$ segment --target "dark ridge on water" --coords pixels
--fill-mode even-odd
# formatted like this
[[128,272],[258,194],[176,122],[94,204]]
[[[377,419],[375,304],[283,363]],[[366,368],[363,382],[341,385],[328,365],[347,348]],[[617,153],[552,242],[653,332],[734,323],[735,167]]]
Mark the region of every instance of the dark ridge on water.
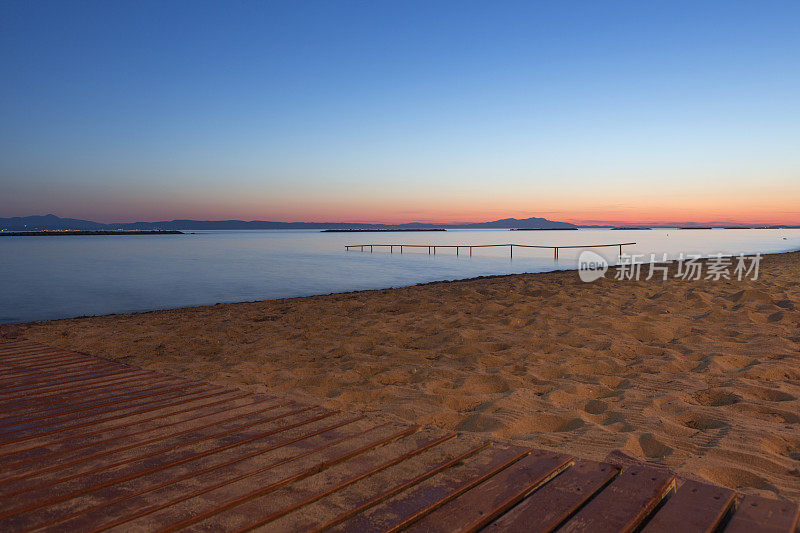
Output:
[[420,232],[443,231],[447,230],[442,228],[430,229],[405,229],[399,228],[397,229],[325,229],[320,232],[339,232],[352,233],[359,232],[357,233],[366,232]]
[[613,227],[612,230],[650,230],[653,228],[647,227]]
[[509,231],[555,231],[574,230],[578,230],[578,227],[560,227],[558,228],[510,228]]
[[692,226],[688,227],[681,227],[678,229],[685,230],[709,230],[714,228],[709,226],[707,227],[697,227]]
[[76,236],[99,235],[167,235],[184,234],[184,232],[173,230],[155,230],[127,231],[79,230],[70,230],[66,231],[39,231],[5,232],[0,232],[0,236]]

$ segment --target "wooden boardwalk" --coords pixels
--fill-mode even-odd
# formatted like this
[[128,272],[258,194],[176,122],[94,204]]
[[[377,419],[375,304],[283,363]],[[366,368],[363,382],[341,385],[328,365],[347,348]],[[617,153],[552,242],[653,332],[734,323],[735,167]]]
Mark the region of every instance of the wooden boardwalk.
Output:
[[476,531],[649,531],[793,532],[797,528],[798,505],[754,496],[739,496],[730,490],[690,481],[679,484],[667,470],[641,466],[625,467],[579,459],[570,456],[394,422],[172,377],[97,358],[24,341],[0,342],[0,531],[320,531]]

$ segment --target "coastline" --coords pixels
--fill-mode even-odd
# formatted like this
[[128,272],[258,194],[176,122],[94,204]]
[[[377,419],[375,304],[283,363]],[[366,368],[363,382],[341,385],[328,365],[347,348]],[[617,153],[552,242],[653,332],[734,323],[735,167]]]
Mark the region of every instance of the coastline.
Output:
[[0,236],[14,237],[51,236],[97,236],[120,235],[182,235],[186,232],[175,230],[75,230],[44,230],[42,231],[0,231]]
[[665,465],[680,472],[749,493],[800,499],[800,292],[795,281],[800,277],[800,252],[763,255],[761,276],[755,281],[617,281],[609,278],[583,284],[574,269],[433,282],[406,287],[293,298],[1,326],[7,336],[16,332],[32,340],[113,359],[163,372],[262,392],[268,390],[308,396],[328,406],[386,413],[404,420],[517,441],[600,460],[613,452]]

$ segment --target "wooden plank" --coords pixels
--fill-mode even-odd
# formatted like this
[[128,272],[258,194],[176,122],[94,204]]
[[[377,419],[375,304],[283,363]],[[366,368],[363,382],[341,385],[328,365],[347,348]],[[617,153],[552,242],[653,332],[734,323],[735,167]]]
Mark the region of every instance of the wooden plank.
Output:
[[[43,508],[52,507],[56,504],[85,496],[91,493],[120,483],[124,483],[148,475],[153,475],[162,481],[169,480],[171,476],[159,475],[158,472],[173,467],[235,447],[256,439],[248,437],[246,431],[233,435],[237,440],[223,446],[220,441],[207,441],[204,452],[195,453],[197,446],[181,451],[166,450],[166,453],[152,453],[142,458],[121,462],[114,469],[100,468],[91,476],[71,476],[58,484],[41,485],[37,490],[19,491],[9,500],[8,495],[0,501],[0,530],[17,530],[22,522],[37,520],[40,512],[44,512]],[[275,434],[286,428],[301,425],[297,424],[283,426],[276,424],[270,434]],[[12,501],[14,507],[5,507],[6,500]],[[324,418],[318,415],[312,421]],[[115,465],[105,465],[110,468]],[[75,482],[63,483],[71,480]]]
[[[62,531],[85,531],[100,528],[107,528],[159,510],[212,489],[217,486],[269,469],[269,464],[282,461],[271,461],[270,453],[280,449],[283,453],[291,458],[310,453],[305,447],[305,441],[322,448],[334,442],[343,442],[376,428],[373,422],[368,431],[352,424],[362,421],[363,416],[323,420],[320,425],[304,427],[298,431],[276,434],[249,447],[240,447],[212,454],[204,458],[167,470],[157,472],[123,483],[119,483],[86,493],[78,499],[72,499],[14,517],[11,527],[24,529],[56,525]],[[154,492],[159,496],[152,498]]]
[[281,411],[269,417],[245,417],[245,424],[220,424],[192,435],[190,439],[183,435],[171,440],[166,440],[136,449],[133,453],[79,464],[59,471],[45,473],[45,477],[5,481],[0,486],[0,498],[13,498],[19,506],[0,514],[1,518],[29,509],[79,496],[84,493],[185,463],[227,449],[331,416],[332,412],[313,407],[307,407],[291,411]]
[[[228,483],[212,490],[126,524],[118,531],[159,529],[163,533],[185,529],[204,528],[204,521],[215,519],[228,513],[239,519],[247,520],[248,516],[239,507],[259,498],[269,499],[268,495],[278,489],[326,470],[338,464],[345,463],[379,448],[383,451],[400,447],[415,449],[422,449],[431,444],[428,437],[423,443],[417,433],[418,427],[392,424],[376,433],[369,433],[361,438],[347,440],[343,443],[327,448],[316,454],[303,456],[298,460],[284,462],[277,468],[271,467],[267,470],[233,483]],[[226,531],[234,528],[225,525]]]
[[70,351],[57,348],[47,347],[17,347],[19,348],[6,349],[0,348],[0,365],[5,364],[7,360],[9,360],[38,352],[45,352],[68,353],[74,355],[81,355]]
[[42,354],[35,357],[26,357],[11,361],[6,361],[0,365],[0,376],[13,375],[23,373],[29,373],[36,371],[47,372],[54,368],[79,365],[99,364],[123,366],[116,362],[77,354],[63,353],[52,353],[50,354]]
[[50,397],[61,395],[68,397],[74,394],[80,394],[84,387],[97,389],[111,386],[120,381],[152,379],[153,374],[146,371],[136,371],[134,372],[124,372],[109,376],[103,376],[96,378],[82,381],[77,383],[64,385],[57,385],[37,388],[34,395],[24,392],[13,395],[4,396],[0,395],[0,405],[4,406],[15,402],[22,401],[28,398],[39,400]]
[[542,451],[535,451],[454,500],[440,507],[411,526],[407,531],[426,532],[469,532],[476,531],[515,505],[527,495],[571,465],[573,460],[570,456]]
[[225,409],[228,402],[237,400],[247,396],[245,393],[224,390],[209,397],[189,398],[184,397],[182,402],[155,410],[146,417],[136,414],[116,419],[114,424],[104,424],[98,429],[80,427],[67,430],[55,434],[33,439],[22,444],[16,444],[0,446],[0,459],[15,456],[40,453],[43,449],[47,452],[58,449],[53,446],[62,445],[69,448],[76,442],[92,442],[100,435],[123,436],[115,433],[121,430],[143,428],[138,431],[144,431],[154,426],[151,422],[170,419],[187,413],[196,412],[220,405]]
[[383,494],[376,495],[371,505],[378,504],[346,520],[331,529],[335,531],[362,532],[367,531],[397,531],[407,526],[486,480],[493,475],[526,456],[532,450],[517,446],[504,446],[495,444],[476,455],[472,456],[461,464],[445,471],[383,502]]
[[4,352],[9,351],[15,351],[35,349],[45,349],[49,348],[54,349],[60,349],[51,346],[38,343],[25,339],[12,340],[4,339],[0,341],[0,347]]
[[[278,496],[279,504],[260,500],[251,502],[239,511],[247,512],[247,520],[238,520],[237,530],[248,530],[269,524],[268,528],[273,527],[273,522],[302,508],[307,508],[315,503],[335,495],[345,494],[345,498],[350,498],[347,505],[328,515],[324,520],[319,520],[299,526],[296,522],[289,526],[281,525],[277,529],[323,531],[342,521],[451,467],[485,449],[489,443],[462,442],[454,438],[456,434],[447,434],[430,441],[424,449],[418,449],[389,459],[366,456],[354,459],[345,464],[298,483],[293,484]],[[234,517],[222,515],[197,526],[204,527],[215,524],[231,523]],[[377,495],[374,491],[360,492],[358,486],[360,482],[376,483],[382,489]]]
[[35,356],[40,352],[47,353],[72,353],[65,350],[54,348],[27,347],[25,348],[18,348],[3,350],[0,354],[0,364],[4,364],[8,361],[18,360],[30,355]]
[[633,531],[657,506],[669,492],[673,490],[675,483],[675,476],[666,470],[637,465],[623,469],[622,473],[565,524],[560,531],[565,533],[570,532],[612,533]]
[[[211,421],[213,417],[224,413],[236,415],[243,410],[247,411],[255,405],[269,400],[269,398],[260,399],[251,397],[244,393],[238,393],[213,402],[203,403],[176,412],[148,418],[128,424],[96,431],[50,443],[7,452],[0,454],[0,465],[4,465],[9,470],[34,462],[44,462],[48,467],[57,456],[59,464],[67,454],[73,456],[87,449],[95,449],[121,439],[126,439],[130,442],[142,442],[149,433],[164,431],[168,428],[185,427],[199,427],[202,423]],[[161,423],[151,423],[156,421]]]
[[[50,394],[61,392],[67,395],[70,391],[74,394],[76,390],[81,391],[88,389],[93,383],[84,381],[79,384],[71,385],[46,385],[37,387],[25,395],[26,399],[35,400],[39,400]],[[139,370],[133,370],[131,371],[121,372],[118,379],[129,378],[137,375],[140,379],[145,378],[154,379],[168,376],[162,376],[149,371]],[[8,401],[18,399],[13,396],[10,396]],[[0,397],[0,403],[7,401]],[[177,380],[182,378],[170,377]],[[23,395],[21,393],[16,396]]]
[[216,454],[214,462],[196,469],[190,467],[181,475],[140,486],[116,485],[100,496],[106,499],[103,503],[67,516],[59,526],[61,530],[87,530],[104,529],[121,525],[223,487],[269,471],[307,456],[319,453],[326,449],[381,431],[392,431],[390,422],[377,424],[362,419],[349,418],[325,425],[291,433],[286,436],[266,441],[267,446],[232,459]]
[[4,379],[8,377],[24,373],[28,373],[35,370],[44,371],[57,366],[63,366],[82,362],[84,363],[90,360],[85,357],[72,354],[53,354],[49,356],[42,356],[33,360],[29,359],[0,363],[0,375]]
[[56,382],[66,377],[75,376],[92,372],[106,371],[110,369],[121,370],[117,365],[107,364],[90,364],[82,361],[77,363],[49,368],[45,371],[34,370],[15,373],[0,377],[0,381],[4,389],[13,390],[22,390],[23,386],[37,385],[44,386],[51,382]]
[[7,353],[11,351],[33,347],[35,345],[31,341],[23,340],[0,340],[0,353]]
[[42,384],[34,384],[15,386],[4,388],[0,396],[0,400],[10,399],[18,397],[25,397],[32,393],[34,394],[46,387],[53,387],[57,385],[66,385],[70,386],[89,380],[94,380],[101,377],[106,377],[114,375],[125,375],[131,372],[129,369],[108,368],[98,372],[84,373],[77,373],[72,375],[64,376],[60,379]]
[[734,503],[735,497],[735,491],[728,489],[690,480],[683,483],[677,491],[655,515],[648,523],[643,531],[647,533],[668,533],[676,531],[701,532],[713,532],[719,526]]
[[573,465],[530,495],[517,505],[488,525],[485,531],[512,532],[520,531],[539,532],[547,532],[552,531],[609,482],[619,473],[619,469],[613,465],[585,460],[577,460]]
[[96,358],[88,357],[84,355],[67,352],[62,352],[56,351],[54,352],[40,353],[33,356],[22,356],[16,359],[8,358],[0,362],[0,370],[5,371],[10,371],[15,369],[40,368],[47,363],[57,363],[61,361],[81,361],[100,360]]
[[78,367],[60,372],[33,373],[31,377],[16,379],[11,383],[7,383],[4,387],[3,394],[27,390],[35,390],[43,386],[65,382],[70,378],[82,377],[88,375],[114,371],[115,372],[127,372],[131,371],[111,364],[93,364],[91,365],[82,365]]
[[67,415],[77,413],[91,412],[107,406],[122,404],[130,405],[132,401],[144,398],[153,398],[170,392],[184,390],[198,385],[190,385],[190,382],[149,380],[130,387],[118,387],[111,391],[107,391],[96,397],[58,404],[52,402],[42,405],[26,406],[20,402],[11,407],[10,411],[0,416],[0,429],[23,422],[29,423]]
[[726,533],[795,533],[800,519],[800,506],[796,503],[769,499],[753,495],[747,495],[741,501],[724,531]]
[[87,461],[94,460],[114,454],[119,454],[127,450],[139,448],[165,440],[187,435],[211,428],[220,427],[227,423],[235,423],[240,424],[249,417],[256,417],[279,408],[295,405],[285,401],[264,400],[224,412],[224,417],[215,417],[209,420],[197,420],[181,421],[182,425],[172,424],[170,430],[164,431],[162,426],[156,435],[147,436],[139,434],[139,438],[123,442],[122,437],[118,436],[103,440],[80,448],[73,446],[63,452],[57,462],[37,468],[28,465],[29,461],[25,461],[20,464],[7,464],[4,470],[2,481],[6,482],[61,469]]
[[71,422],[92,420],[96,421],[119,418],[132,410],[143,407],[154,405],[158,405],[165,400],[172,399],[179,399],[195,391],[213,390],[218,387],[195,384],[186,387],[171,390],[142,397],[130,402],[100,407],[87,412],[83,412],[61,415],[43,420],[20,422],[0,428],[0,444],[16,441],[20,438],[39,434],[40,430],[48,430],[52,428],[59,428]]
[[[435,475],[459,464],[465,459],[485,449],[490,443],[456,438],[455,434],[441,436],[440,442],[426,450],[404,457],[399,457],[365,470],[364,465],[374,464],[376,458],[364,456],[292,485],[279,492],[272,494],[268,501],[262,499],[254,501],[239,510],[247,513],[247,521],[242,521],[241,528],[260,528],[278,531],[308,531],[323,530],[376,504],[376,496],[383,499],[402,492]],[[223,517],[217,517],[213,523],[234,525]]]
[[20,346],[12,348],[4,348],[0,347],[0,365],[6,364],[6,362],[14,359],[32,355],[34,355],[38,352],[47,353],[55,353],[77,355],[85,357],[93,357],[68,350],[47,346],[41,345],[39,346]]
[[59,433],[98,425],[110,421],[146,413],[160,410],[177,405],[181,405],[198,400],[217,396],[229,392],[216,387],[210,387],[192,394],[187,394],[182,397],[172,398],[158,402],[152,405],[126,413],[117,413],[113,415],[85,422],[74,424],[69,424],[60,427],[44,428],[38,428],[44,431],[32,431],[26,435],[13,436],[6,440],[0,440],[0,450],[6,446],[29,440],[38,439]]
[[87,386],[84,390],[78,390],[67,393],[58,393],[34,396],[28,399],[11,402],[0,402],[0,412],[4,417],[11,414],[26,410],[41,412],[50,407],[60,405],[76,405],[79,401],[83,403],[105,397],[122,394],[134,389],[149,385],[181,382],[179,380],[155,379],[149,376],[127,377],[119,379],[110,384],[91,387]]

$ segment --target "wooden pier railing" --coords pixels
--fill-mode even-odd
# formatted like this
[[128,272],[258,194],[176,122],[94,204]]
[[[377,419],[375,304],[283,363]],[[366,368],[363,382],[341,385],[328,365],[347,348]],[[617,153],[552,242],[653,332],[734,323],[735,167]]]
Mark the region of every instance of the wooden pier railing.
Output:
[[375,247],[389,248],[392,254],[395,247],[399,248],[401,254],[405,248],[427,248],[429,253],[435,255],[437,248],[456,248],[456,255],[459,255],[461,249],[469,249],[469,256],[472,256],[473,248],[505,247],[509,247],[510,253],[510,257],[513,258],[514,247],[523,248],[554,249],[554,259],[558,259],[559,249],[580,249],[610,247],[618,247],[620,256],[622,253],[622,247],[637,244],[634,242],[627,242],[625,243],[619,243],[588,245],[563,245],[557,246],[537,245],[515,244],[510,243],[504,244],[460,245],[447,245],[443,244],[431,245],[407,244],[369,244],[347,245],[345,247],[347,251],[358,249],[363,252],[367,247],[371,253]]

